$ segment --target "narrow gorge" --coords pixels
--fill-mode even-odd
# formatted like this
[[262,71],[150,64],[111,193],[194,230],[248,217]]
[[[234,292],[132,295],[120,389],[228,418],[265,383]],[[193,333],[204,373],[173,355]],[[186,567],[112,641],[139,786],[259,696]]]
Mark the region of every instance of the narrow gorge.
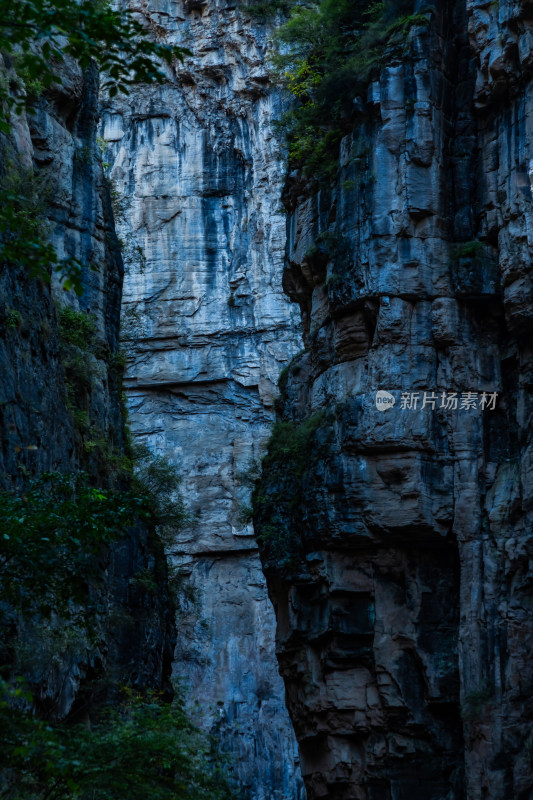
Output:
[[[58,22],[65,54],[58,81],[48,86],[21,66],[20,53],[3,53],[0,99],[24,96],[30,107],[0,123],[0,176],[5,208],[1,211],[0,474],[4,542],[1,557],[0,729],[8,745],[0,767],[0,794],[14,800],[114,800],[118,797],[193,800],[518,800],[533,798],[533,535],[533,277],[533,4],[527,0],[436,0],[360,1],[120,0],[115,7],[135,20],[158,56],[158,73],[142,72],[126,37],[117,63],[132,58],[127,91],[110,91],[92,56],[85,65]],[[123,732],[106,741],[116,756],[100,784],[80,767],[90,731],[100,731],[121,707],[127,694],[126,714],[152,736],[122,762]],[[68,762],[66,739],[49,755],[41,733],[10,733],[4,715],[26,714],[85,742]],[[41,549],[57,525],[69,538],[56,562]],[[133,764],[145,757],[161,783],[140,783]],[[70,259],[66,285],[55,256]],[[45,753],[37,777],[26,764]],[[41,543],[24,550],[24,530]],[[115,795],[111,778],[129,773]],[[157,739],[177,723],[176,739]],[[42,495],[55,500],[44,517]]]
[[123,303],[123,339],[128,357],[125,379],[132,433],[152,450],[180,467],[188,510],[193,518],[175,538],[168,553],[188,580],[195,597],[180,612],[174,669],[190,689],[192,698],[202,698],[201,720],[209,727],[216,727],[231,755],[241,786],[259,800],[301,798],[297,751],[275,658],[275,623],[250,519],[246,518],[253,480],[272,428],[279,372],[302,347],[298,312],[282,291],[285,217],[281,203],[284,169],[280,143],[273,134],[272,122],[279,114],[280,101],[268,88],[265,26],[253,26],[234,5],[150,2],[144,10],[150,23],[167,40],[187,47],[194,53],[162,86],[135,88],[128,97],[104,106],[102,121],[104,154],[113,188],[126,268]]

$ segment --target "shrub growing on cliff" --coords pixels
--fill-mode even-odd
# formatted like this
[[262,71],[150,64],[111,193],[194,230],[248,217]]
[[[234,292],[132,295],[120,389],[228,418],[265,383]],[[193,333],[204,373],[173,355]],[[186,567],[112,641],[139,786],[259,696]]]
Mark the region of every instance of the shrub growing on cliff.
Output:
[[22,685],[11,686],[0,678],[0,732],[3,744],[0,754],[0,780],[2,784],[2,796],[9,800],[73,800],[122,800],[126,797],[133,800],[229,800],[232,795],[206,737],[196,730],[184,712],[180,700],[170,704],[160,702],[156,696],[142,697],[129,692],[123,705],[107,709],[90,727],[80,724],[57,724],[53,726],[32,716],[24,708],[32,698]]
[[254,522],[258,540],[266,567],[282,571],[290,567],[300,550],[298,526],[293,517],[300,500],[306,474],[323,452],[323,445],[317,442],[317,433],[326,421],[326,413],[322,410],[300,424],[289,421],[278,421],[274,426],[267,453],[262,462],[262,475],[255,488],[252,498]]
[[[0,594],[0,626],[2,633],[0,652],[0,794],[10,800],[113,800],[153,798],[157,800],[229,800],[231,795],[208,740],[194,728],[184,711],[182,698],[178,696],[171,705],[152,694],[139,695],[125,688],[126,701],[116,707],[89,703],[85,708],[91,724],[53,721],[59,710],[37,704],[18,673],[29,630],[32,634],[29,642],[40,651],[30,653],[30,668],[39,659],[37,683],[42,682],[44,644],[51,648],[57,665],[72,652],[73,642],[81,648],[77,658],[99,663],[99,622],[107,614],[102,584],[104,573],[103,558],[109,544],[123,537],[137,519],[151,519],[151,498],[135,491],[121,492],[94,488],[84,474],[46,473],[21,490],[0,492]],[[68,641],[63,649],[57,650],[58,641],[66,637]],[[36,634],[44,630],[45,642]]]
[[63,342],[74,345],[79,348],[84,350],[89,348],[94,341],[95,333],[95,320],[94,316],[86,313],[77,311],[69,307],[62,307],[58,309],[58,330],[60,338]]
[[145,445],[136,445],[133,449],[133,458],[135,466],[134,484],[146,499],[147,506],[160,533],[165,539],[169,529],[175,530],[181,528],[189,519],[183,498],[179,490],[181,485],[181,476],[177,468],[168,462],[164,457],[153,454]]
[[78,295],[81,293],[80,277],[82,266],[76,258],[60,259],[55,249],[48,240],[50,228],[45,216],[45,208],[53,193],[54,188],[53,181],[47,182],[43,176],[37,175],[33,168],[23,168],[17,165],[4,149],[0,155],[0,190],[2,194],[2,204],[0,208],[0,260],[5,263],[24,266],[32,276],[37,277],[46,282],[50,282],[50,269],[63,274],[63,284],[66,289],[74,289]]
[[[58,331],[61,347],[61,359],[65,372],[66,405],[82,444],[84,454],[89,457],[93,468],[97,467],[101,477],[105,476],[111,483],[132,481],[132,452],[128,445],[127,412],[122,396],[122,377],[125,364],[125,355],[121,351],[110,353],[107,343],[97,337],[96,318],[91,314],[68,307],[57,308]],[[90,401],[96,380],[106,374],[109,391],[118,393],[123,417],[125,446],[122,447],[123,439],[111,425],[104,429]]]
[[382,64],[387,52],[392,53],[404,43],[409,26],[428,23],[425,14],[412,14],[413,0],[374,2],[367,0],[317,0],[311,4],[299,5],[292,10],[290,18],[277,32],[277,53],[274,58],[274,66],[279,81],[292,97],[292,106],[284,116],[281,124],[287,136],[290,160],[308,175],[330,177],[334,176],[340,140],[354,120],[354,101],[359,93],[363,94],[370,78]]
[[149,516],[146,496],[130,491],[126,492],[98,489],[90,486],[86,474],[44,473],[33,481],[21,492],[0,491],[0,517],[2,524],[0,539],[0,585],[3,597],[14,608],[21,612],[27,609],[48,616],[53,613],[69,614],[73,610],[72,601],[81,604],[84,612],[90,614],[88,589],[90,580],[95,580],[98,569],[98,555],[102,546],[118,539],[137,518]]

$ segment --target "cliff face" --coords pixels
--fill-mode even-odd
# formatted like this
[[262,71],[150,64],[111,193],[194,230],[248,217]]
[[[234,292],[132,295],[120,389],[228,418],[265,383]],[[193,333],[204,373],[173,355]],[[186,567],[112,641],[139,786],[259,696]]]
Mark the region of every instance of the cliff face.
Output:
[[[2,377],[0,388],[0,486],[20,490],[42,472],[85,470],[92,485],[109,488],[126,485],[113,466],[124,457],[124,429],[118,349],[123,267],[114,227],[109,192],[104,179],[96,138],[98,115],[98,78],[92,68],[83,73],[73,62],[66,62],[61,69],[62,83],[35,102],[35,113],[14,118],[10,135],[1,137],[0,180],[2,191],[17,193],[25,199],[22,212],[39,218],[44,237],[50,236],[60,257],[74,257],[93,268],[82,273],[83,295],[78,299],[73,292],[65,292],[56,274],[49,285],[30,275],[26,268],[0,264],[0,370]],[[24,643],[31,654],[20,669],[32,688],[37,706],[51,719],[83,712],[127,682],[134,687],[167,688],[174,636],[173,623],[166,582],[166,565],[159,543],[141,522],[100,558],[101,576],[96,593],[95,633],[89,641],[83,629],[67,633],[49,624],[39,631],[26,624]],[[94,326],[94,342],[85,348],[65,341],[61,334],[61,309],[67,307]],[[134,581],[141,570],[157,579],[160,588],[150,594]],[[0,657],[3,665],[10,638],[3,629]]]
[[302,796],[296,747],[275,658],[275,622],[249,518],[250,488],[275,415],[273,405],[279,371],[301,347],[297,309],[284,296],[281,284],[286,222],[280,203],[284,165],[270,124],[279,115],[278,101],[270,89],[265,63],[265,28],[252,23],[234,2],[156,1],[133,5],[158,37],[190,47],[193,56],[170,71],[162,87],[137,87],[128,98],[104,107],[102,134],[108,146],[103,157],[109,164],[126,267],[123,310],[123,335],[128,358],[125,384],[134,437],[179,466],[192,523],[176,535],[168,551],[190,584],[191,599],[181,607],[174,671],[202,703],[195,713],[203,726],[219,731],[240,785],[253,798],[288,800]]
[[[82,263],[95,265],[96,270],[84,276],[84,293],[79,303],[73,292],[65,293],[54,275],[52,289],[29,275],[27,271],[2,265],[3,328],[1,363],[5,379],[2,383],[2,478],[6,483],[22,469],[31,474],[54,469],[71,470],[79,467],[83,449],[67,406],[64,369],[61,359],[55,302],[84,310],[94,315],[101,353],[108,354],[118,350],[122,265],[95,142],[98,95],[97,76],[90,71],[84,75],[72,62],[62,69],[63,83],[55,88],[49,100],[42,99],[31,114],[14,117],[11,135],[2,141],[2,184],[26,197],[29,212],[34,204],[60,257],[77,257]],[[107,365],[102,357],[98,368],[102,374],[96,390],[92,392],[93,416],[99,420],[105,435],[112,428],[118,445],[122,444],[122,424],[116,384],[107,373]]]
[[[301,307],[306,349],[290,364],[281,404],[283,425],[278,425],[255,497],[255,521],[270,593],[276,609],[278,656],[299,744],[308,798],[470,798],[528,798],[531,791],[531,576],[531,337],[533,318],[531,279],[531,87],[533,10],[528,2],[420,3],[420,10],[431,10],[431,24],[410,29],[408,52],[387,63],[365,98],[359,98],[361,121],[342,144],[337,185],[330,191],[314,192],[296,175],[287,183],[288,243],[284,288]],[[378,390],[389,391],[396,403],[382,411],[375,402]],[[462,393],[474,393],[474,404]]]
[[[288,219],[279,207],[285,167],[271,125],[280,110],[265,69],[265,28],[252,23],[243,8],[225,0],[143,0],[132,5],[157,37],[191,47],[193,57],[169,69],[162,87],[137,87],[130,97],[105,105],[102,128],[111,182],[111,198],[98,163],[96,77],[67,66],[62,87],[38,101],[35,117],[21,117],[3,146],[2,179],[13,171],[46,190],[46,210],[58,251],[97,267],[86,274],[80,302],[4,264],[1,274],[0,481],[11,487],[46,469],[84,469],[103,486],[118,480],[109,470],[124,447],[117,353],[122,266],[111,206],[120,229],[126,269],[122,335],[128,349],[126,383],[134,435],[181,467],[191,522],[173,538],[170,553],[191,588],[181,606],[174,670],[203,705],[196,713],[202,724],[221,733],[242,789],[255,799],[295,800],[303,796],[296,747],[274,658],[274,604],[277,617],[277,651],[310,798],[525,800],[532,794],[531,533],[533,465],[530,417],[533,384],[531,242],[533,7],[527,0],[419,2],[431,24],[411,27],[407,49],[388,61],[366,96],[356,98],[360,116],[353,134],[343,139],[336,186],[319,191],[294,173],[284,188]],[[81,712],[109,680],[164,687],[173,640],[163,561],[145,529],[138,526],[112,551],[106,565],[106,621],[98,647],[31,665],[39,702],[56,717]],[[61,343],[55,299],[94,315],[95,345],[77,352]],[[277,425],[255,496],[255,532],[261,545],[262,571],[250,516],[250,489],[275,416],[276,377],[286,364]],[[148,568],[160,588],[149,597],[135,585],[135,574]],[[137,623],[119,621],[134,610]]]

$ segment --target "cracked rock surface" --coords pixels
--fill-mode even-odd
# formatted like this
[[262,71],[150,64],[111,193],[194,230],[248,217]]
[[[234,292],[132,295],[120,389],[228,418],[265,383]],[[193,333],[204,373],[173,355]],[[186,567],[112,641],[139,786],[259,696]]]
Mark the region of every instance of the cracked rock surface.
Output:
[[270,89],[265,63],[266,27],[252,24],[236,4],[220,0],[198,3],[171,0],[131,4],[157,36],[190,48],[193,56],[170,69],[162,86],[136,87],[129,97],[107,104],[103,110],[102,129],[126,271],[123,308],[123,337],[129,355],[125,382],[133,432],[137,440],[181,467],[184,497],[194,521],[175,536],[169,552],[191,586],[190,599],[181,604],[174,669],[201,704],[196,714],[203,726],[219,730],[241,786],[255,800],[295,800],[302,797],[297,750],[275,657],[275,621],[249,517],[251,480],[273,423],[278,374],[301,347],[300,316],[282,290],[286,218],[279,206],[285,165],[271,127],[280,110],[277,97]]
[[[0,136],[0,177],[35,204],[28,186],[36,186],[40,194],[36,214],[60,257],[73,256],[95,268],[82,271],[82,297],[63,290],[61,280],[53,273],[50,285],[32,275],[26,267],[2,263],[0,273],[0,488],[22,490],[30,480],[44,472],[86,472],[92,485],[115,489],[118,482],[108,462],[86,445],[89,434],[103,439],[116,458],[124,457],[125,442],[117,363],[123,266],[113,223],[112,209],[96,142],[98,118],[98,76],[93,68],[82,71],[70,58],[61,65],[61,83],[44,93],[31,113],[13,116],[10,132]],[[122,684],[168,692],[171,653],[175,639],[164,558],[160,544],[144,523],[138,522],[105,552],[103,547],[99,563],[100,579],[93,588],[94,630],[89,638],[82,625],[69,627],[60,617],[47,625],[18,620],[27,655],[19,667],[33,692],[37,709],[49,719],[62,719],[106,698],[115,699]],[[95,346],[89,351],[70,344],[69,356],[81,364],[76,396],[69,393],[69,376],[65,360],[65,343],[59,334],[58,309],[64,306],[90,314],[95,326]],[[15,624],[8,631],[2,630],[1,657],[8,675]],[[142,569],[159,584],[154,594],[135,584],[135,577]],[[67,629],[63,638],[52,636],[53,625]],[[87,421],[81,430],[76,421],[75,410]],[[8,62],[0,59],[0,74],[4,80]]]
[[[302,757],[302,769],[309,798],[376,800],[526,799],[532,796],[532,632],[532,350],[531,235],[533,216],[530,178],[533,141],[531,87],[533,11],[530,2],[468,2],[420,3],[431,15],[431,25],[411,27],[408,52],[389,59],[361,104],[364,109],[358,129],[342,143],[337,186],[316,193],[297,175],[287,182],[286,197],[290,207],[285,290],[300,306],[307,348],[290,365],[282,401],[285,436],[299,436],[308,458],[285,463],[275,453],[290,452],[290,441],[272,448],[257,495],[256,523],[269,590],[276,608],[278,655]],[[375,406],[379,389],[391,393],[396,403],[383,412]],[[416,410],[402,403],[402,393],[420,395]],[[476,395],[475,409],[462,403],[467,392]],[[497,393],[495,409],[486,401]],[[360,137],[368,143],[361,156]]]

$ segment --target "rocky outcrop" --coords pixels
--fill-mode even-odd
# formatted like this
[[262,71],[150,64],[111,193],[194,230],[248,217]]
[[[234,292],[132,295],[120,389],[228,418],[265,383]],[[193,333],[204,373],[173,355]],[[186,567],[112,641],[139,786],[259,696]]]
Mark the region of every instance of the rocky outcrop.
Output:
[[255,799],[290,800],[301,796],[295,739],[285,706],[283,685],[275,663],[274,619],[249,518],[250,487],[273,421],[278,372],[301,347],[298,316],[281,288],[286,222],[280,202],[284,165],[271,123],[279,114],[279,101],[270,89],[265,61],[266,32],[233,3],[155,0],[133,5],[157,37],[189,47],[193,55],[167,71],[167,81],[159,87],[135,87],[130,96],[104,106],[102,130],[126,268],[123,313],[123,335],[128,357],[125,385],[134,437],[181,468],[184,494],[193,521],[175,535],[168,552],[189,583],[191,598],[181,608],[174,671],[202,704],[195,712],[201,724],[220,733],[242,789]]
[[[81,278],[84,293],[79,298],[64,289],[57,273],[48,284],[32,275],[27,268],[9,263],[0,264],[0,370],[3,378],[0,387],[0,486],[21,491],[41,472],[86,472],[91,485],[109,488],[127,488],[129,479],[116,467],[125,460],[124,412],[121,399],[121,370],[118,352],[123,266],[114,226],[110,198],[96,141],[98,114],[98,77],[92,68],[84,72],[67,60],[61,68],[62,81],[35,102],[34,112],[13,117],[10,134],[1,137],[0,182],[3,191],[22,198],[20,213],[33,224],[37,218],[44,243],[50,237],[60,258],[76,257],[85,266]],[[95,609],[92,634],[72,624],[67,633],[61,620],[39,624],[19,620],[27,654],[19,668],[32,688],[37,709],[50,719],[83,716],[106,698],[115,697],[123,684],[136,688],[168,689],[170,657],[174,641],[173,614],[166,581],[166,564],[159,540],[141,521],[108,550],[102,547],[98,585],[92,588]],[[94,330],[94,340],[84,348],[61,336],[61,309],[67,307]],[[1,656],[4,676],[9,674],[14,622],[9,631],[2,630]],[[146,591],[135,578],[142,573],[158,581],[158,591]],[[13,82],[17,79],[7,59],[2,69]],[[2,605],[2,623],[13,618]]]
[[[277,614],[278,656],[299,744],[308,797],[376,799],[414,797],[427,800],[531,797],[531,547],[531,278],[530,99],[532,12],[529,2],[470,2],[418,3],[432,23],[411,28],[408,51],[389,59],[364,99],[354,134],[343,139],[336,187],[318,192],[294,175],[286,190],[289,236],[284,287],[301,308],[306,348],[290,365],[280,406],[282,423],[277,425],[255,499],[255,520],[270,592]],[[388,392],[379,408],[378,391]]]
[[100,356],[93,369],[98,378],[88,400],[86,410],[101,425],[101,433],[122,446],[122,419],[118,394],[119,388],[107,362],[118,348],[119,316],[123,267],[113,225],[111,209],[95,142],[97,116],[98,80],[92,69],[84,74],[71,62],[62,71],[63,83],[57,85],[49,99],[40,99],[32,113],[14,118],[11,134],[2,139],[2,186],[26,199],[24,212],[41,217],[43,237],[49,235],[60,258],[77,257],[80,262],[95,267],[83,275],[84,292],[80,300],[71,292],[62,291],[60,279],[53,275],[53,289],[31,276],[26,269],[3,264],[1,276],[3,301],[2,362],[2,461],[0,466],[3,481],[9,483],[16,474],[37,474],[44,470],[71,470],[79,467],[83,457],[83,447],[67,405],[64,368],[60,355],[56,304],[82,309],[94,317]]

